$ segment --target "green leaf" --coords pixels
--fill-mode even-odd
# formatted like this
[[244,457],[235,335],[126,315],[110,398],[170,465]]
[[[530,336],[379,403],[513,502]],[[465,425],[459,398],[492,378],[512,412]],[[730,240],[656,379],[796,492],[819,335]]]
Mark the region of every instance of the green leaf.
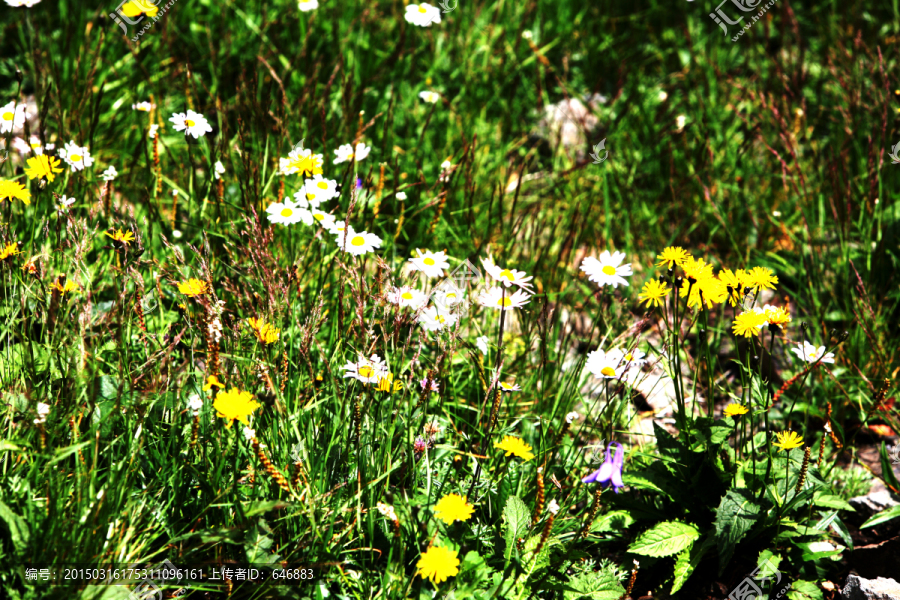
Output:
[[699,547],[695,544],[678,555],[674,570],[674,579],[670,594],[674,595],[684,584],[696,568],[707,551],[715,545],[715,537],[709,534],[704,541]]
[[565,591],[564,596],[565,600],[580,600],[586,598],[594,600],[617,600],[624,595],[625,590],[611,572],[605,569],[597,573],[589,572],[572,579],[569,583],[569,587],[576,591]]
[[887,451],[885,442],[883,440],[880,449],[880,455],[882,471],[882,478],[887,485],[894,490],[900,490],[900,485],[893,471],[892,462],[890,457]]
[[786,597],[790,600],[824,600],[822,592],[814,582],[800,580],[789,584],[791,589],[787,593]]
[[607,532],[626,529],[636,521],[627,510],[615,510],[602,515],[592,524],[590,532]]
[[720,575],[729,561],[737,544],[758,521],[761,516],[761,507],[754,502],[749,491],[745,489],[731,489],[723,497],[718,508],[715,522],[720,562]]
[[12,511],[7,505],[0,501],[0,522],[5,524],[15,552],[21,555],[27,547],[30,537],[30,532],[27,521],[22,517]]
[[529,511],[523,500],[516,496],[511,496],[507,500],[503,513],[506,529],[505,536],[506,547],[504,555],[505,563],[507,566],[511,558],[512,554],[516,547],[516,540],[523,535],[527,529],[530,518]]
[[896,505],[884,510],[874,515],[861,525],[860,529],[871,527],[875,526],[898,517],[900,517],[900,505]]
[[844,500],[838,496],[824,494],[814,497],[813,505],[829,508],[854,511],[856,510]]
[[675,521],[668,521],[659,524],[642,534],[629,548],[629,552],[646,556],[657,557],[669,556],[680,552],[689,547],[701,535],[695,526]]
[[244,513],[246,517],[256,516],[267,512],[271,510],[288,508],[290,506],[288,503],[281,501],[255,501],[244,503]]

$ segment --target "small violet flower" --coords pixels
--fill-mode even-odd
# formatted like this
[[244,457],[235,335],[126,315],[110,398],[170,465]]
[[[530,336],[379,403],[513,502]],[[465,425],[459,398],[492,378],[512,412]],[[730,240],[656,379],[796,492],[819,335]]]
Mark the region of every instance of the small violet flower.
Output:
[[[622,472],[624,460],[624,449],[622,445],[616,442],[611,442],[607,448],[606,458],[600,468],[588,476],[582,479],[582,483],[599,483],[605,486],[611,482],[615,492],[618,493],[620,488],[624,487],[622,479]],[[613,446],[616,446],[615,456],[611,458],[611,451]]]

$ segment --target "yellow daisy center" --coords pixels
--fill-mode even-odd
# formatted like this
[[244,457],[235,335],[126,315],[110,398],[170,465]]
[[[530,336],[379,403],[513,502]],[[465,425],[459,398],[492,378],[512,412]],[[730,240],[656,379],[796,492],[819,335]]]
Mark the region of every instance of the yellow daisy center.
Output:
[[437,316],[436,317],[436,321],[439,323],[444,324],[445,322],[445,318],[439,315]]
[[513,273],[509,270],[507,269],[502,270],[499,275],[501,277],[506,277],[512,283],[515,279]]
[[69,154],[69,159],[74,162],[78,162],[82,160],[82,156],[77,154]]
[[419,12],[424,14],[425,12],[426,14],[427,10],[424,6],[420,6],[419,8]]
[[500,306],[506,307],[511,305],[512,303],[510,298],[502,298],[497,300],[497,305]]
[[815,357],[816,357],[817,353],[815,350],[808,352],[808,357],[812,358]]
[[12,121],[14,117],[14,113],[12,112],[6,112],[2,114],[2,116],[3,120],[10,121]]
[[456,294],[451,292],[446,295],[446,298],[456,298],[457,296]]
[[509,389],[513,387],[511,386],[513,385],[504,382],[500,383],[501,387],[505,389]]
[[602,268],[602,272],[606,275],[611,276],[616,275],[616,271],[615,267],[614,267],[607,265]]
[[406,300],[411,300],[413,299],[413,295],[409,292],[406,292],[402,293],[401,297]]
[[428,266],[432,266],[435,264],[435,260],[431,258],[425,258],[423,261],[424,264]]
[[364,366],[358,369],[358,371],[360,375],[366,378],[367,378],[371,377],[374,372],[373,368],[369,366]]
[[365,241],[365,239],[361,236],[356,235],[358,236],[354,236],[351,240],[351,244],[354,246],[360,246],[364,245]]
[[190,119],[186,119],[185,122],[186,126],[189,127],[194,127],[196,123],[192,120]]
[[[314,213],[313,216],[315,220],[320,221],[324,220],[325,216],[324,217],[324,213]],[[342,232],[342,229],[338,229],[341,230]]]
[[315,198],[315,194],[309,193],[308,194],[307,192],[306,197],[308,200],[314,200]]
[[284,208],[280,213],[282,217],[289,217],[293,214],[293,210],[289,208]]
[[607,366],[602,369],[601,370],[601,374],[602,374],[608,377],[612,377],[615,376],[615,371],[612,367]]
[[630,361],[633,359],[633,355],[631,353],[627,353],[624,357],[626,361]]
[[321,181],[317,183],[317,187],[321,189],[326,190],[328,189],[328,185],[326,182],[322,181]]

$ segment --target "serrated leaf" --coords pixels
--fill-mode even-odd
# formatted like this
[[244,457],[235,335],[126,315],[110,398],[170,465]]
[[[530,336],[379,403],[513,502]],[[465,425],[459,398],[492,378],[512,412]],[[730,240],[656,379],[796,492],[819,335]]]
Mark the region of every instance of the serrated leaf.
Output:
[[571,580],[568,585],[573,591],[565,591],[564,596],[565,600],[580,600],[584,598],[589,598],[593,600],[617,600],[624,595],[625,590],[609,570],[603,570],[597,573],[590,572],[581,575]]
[[723,497],[718,508],[715,523],[720,562],[719,574],[723,572],[725,566],[730,560],[736,545],[757,522],[761,516],[761,507],[754,502],[749,491],[745,489],[731,489]]
[[875,526],[898,517],[900,517],[900,505],[896,505],[884,510],[874,515],[861,525],[860,529],[871,527]]
[[829,508],[845,510],[856,511],[853,507],[839,496],[824,494],[817,496],[813,498],[813,505]]
[[642,534],[629,548],[629,552],[646,556],[657,557],[671,556],[680,552],[689,547],[701,535],[695,526],[675,521],[668,521],[659,524]]
[[657,446],[660,452],[668,456],[674,457],[679,455],[682,449],[682,445],[680,441],[671,435],[654,421],[653,424],[654,432],[657,442]]
[[503,513],[504,517],[506,530],[504,538],[505,538],[506,546],[504,554],[505,564],[508,565],[511,558],[512,554],[516,547],[516,540],[524,534],[527,529],[530,518],[528,509],[524,502],[518,496],[511,496],[507,500]]
[[695,544],[678,555],[674,570],[674,579],[670,594],[674,594],[681,589],[684,584],[699,564],[706,552],[715,545],[715,539],[713,535],[708,535],[705,539],[703,543],[699,545]]

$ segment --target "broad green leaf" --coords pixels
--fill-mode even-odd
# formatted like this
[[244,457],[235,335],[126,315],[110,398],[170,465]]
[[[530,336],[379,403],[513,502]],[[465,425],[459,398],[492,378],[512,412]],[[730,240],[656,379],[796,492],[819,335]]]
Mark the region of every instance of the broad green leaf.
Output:
[[18,554],[22,554],[27,547],[30,537],[30,532],[27,521],[22,517],[12,511],[7,505],[0,501],[0,523],[4,523],[9,534],[9,538],[12,542],[14,551]]
[[884,510],[874,515],[861,525],[860,529],[871,527],[875,526],[898,517],[900,517],[900,505],[896,505]]
[[814,582],[800,580],[789,584],[790,588],[786,595],[789,600],[825,600],[822,592]]
[[646,556],[657,557],[670,556],[678,553],[689,547],[701,535],[695,526],[675,521],[668,521],[659,524],[642,534],[629,548],[629,552]]
[[590,530],[592,532],[605,532],[618,531],[626,529],[636,521],[627,510],[615,510],[600,516],[593,524]]
[[506,548],[504,554],[505,564],[508,565],[511,557],[516,547],[516,541],[524,534],[527,529],[530,518],[529,511],[524,502],[518,496],[511,496],[507,500],[503,513],[505,521],[505,526],[506,530],[505,535]]
[[706,552],[711,548],[715,546],[715,537],[709,534],[701,545],[694,544],[689,548],[680,553],[677,558],[674,570],[674,580],[672,586],[671,594],[673,595],[682,588],[684,584],[699,564]]
[[603,570],[597,573],[589,572],[572,579],[568,584],[570,588],[578,591],[565,591],[564,596],[565,600],[579,600],[585,598],[589,598],[593,600],[617,600],[624,595],[625,590],[617,579],[607,570]]
[[719,556],[720,575],[729,561],[737,544],[758,521],[761,516],[761,507],[755,503],[749,491],[745,489],[733,489],[728,491],[722,499],[718,508],[715,522]]
[[847,502],[838,496],[825,494],[814,497],[813,502],[815,506],[845,510],[855,511],[855,509]]

